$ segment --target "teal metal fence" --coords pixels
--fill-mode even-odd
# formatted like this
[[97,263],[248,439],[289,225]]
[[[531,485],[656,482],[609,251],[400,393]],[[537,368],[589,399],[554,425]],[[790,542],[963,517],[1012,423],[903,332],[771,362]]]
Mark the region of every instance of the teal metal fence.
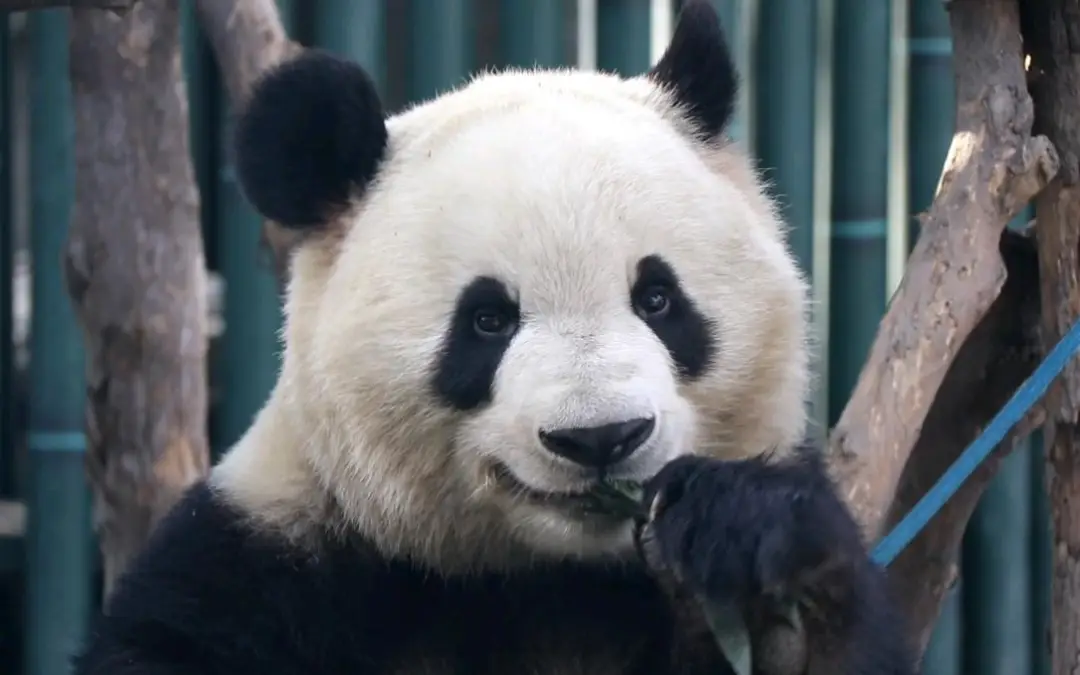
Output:
[[[819,386],[811,405],[819,430],[835,419],[849,394],[897,276],[895,270],[918,230],[913,214],[929,206],[952,133],[953,91],[948,23],[941,0],[715,0],[745,79],[734,132],[756,152],[791,225],[791,245],[814,286],[813,317],[823,347],[816,357]],[[82,462],[83,395],[81,338],[62,285],[59,262],[72,202],[72,126],[69,107],[66,12],[0,13],[0,349],[0,673],[59,675],[67,671],[65,649],[82,635],[100,585]],[[277,0],[291,37],[350,57],[370,69],[391,111],[451,88],[479,70],[499,67],[576,66],[637,74],[648,68],[669,35],[678,0]],[[260,220],[239,194],[226,145],[230,123],[228,104],[212,54],[186,3],[183,62],[189,89],[192,153],[199,188],[208,265],[218,283],[219,324],[211,345],[211,441],[216,453],[237,439],[269,392],[277,372],[280,298],[272,267],[259,247]],[[946,605],[924,662],[926,675],[958,675],[963,672],[1045,675],[1050,535],[1038,438],[1006,462],[973,518],[963,549],[963,578]]]

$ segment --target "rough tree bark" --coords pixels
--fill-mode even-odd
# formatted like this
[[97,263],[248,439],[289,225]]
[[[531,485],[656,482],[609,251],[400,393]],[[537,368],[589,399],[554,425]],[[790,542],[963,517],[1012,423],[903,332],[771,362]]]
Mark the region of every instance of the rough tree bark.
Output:
[[93,10],[72,10],[70,61],[75,121],[76,194],[65,268],[69,292],[82,325],[87,349],[87,468],[95,498],[95,523],[104,559],[106,593],[157,522],[184,489],[208,471],[206,354],[205,267],[199,223],[198,199],[188,146],[187,101],[181,66],[179,3],[174,0],[142,0],[123,17]]
[[[274,0],[195,0],[200,26],[208,38],[224,80],[233,111],[242,105],[252,84],[266,69],[300,52],[303,47],[290,39],[285,31]],[[268,220],[263,224],[262,243],[272,256],[276,275],[279,280],[285,280],[287,273],[289,252],[296,241],[297,234]]]
[[1005,225],[1055,176],[1058,159],[1047,138],[1030,136],[1034,110],[1026,88],[1016,0],[955,0],[949,3],[953,39],[957,103],[956,130],[935,200],[922,221],[922,231],[910,257],[903,281],[882,322],[852,396],[830,437],[830,452],[837,478],[869,537],[876,538],[895,495],[896,487],[945,376],[965,341],[996,299],[1007,275],[998,248]]
[[[1024,36],[1031,58],[1031,88],[1036,106],[1036,127],[1051,139],[1062,157],[1062,171],[1036,201],[1041,286],[1043,343],[1049,350],[1080,317],[1080,134],[1080,0],[1024,0]],[[1052,671],[1055,675],[1070,675],[1080,672],[1080,453],[1080,364],[1073,360],[1046,399],[1047,420],[1044,427],[1047,452],[1047,486],[1051,507],[1053,529],[1052,586],[1050,644]]]
[[[901,480],[886,525],[890,530],[938,479],[980,432],[1035,368],[1042,354],[1038,340],[1039,298],[1038,260],[1033,241],[1024,235],[1005,231],[1000,247],[1008,275],[999,297],[959,351],[934,400]],[[919,652],[925,650],[946,595],[958,576],[958,557],[963,534],[979,500],[1005,455],[1013,449],[1016,440],[1024,439],[1041,418],[1041,408],[1021,423],[965,484],[889,567],[897,598],[910,618]]]
[[[922,231],[908,262],[906,275],[883,320],[855,390],[830,438],[831,458],[837,479],[871,542],[907,512],[981,430],[1033,368],[1042,352],[1037,340],[1038,272],[1029,243],[1012,236],[1001,238],[1007,224],[1057,174],[1059,159],[1047,137],[1031,135],[1035,112],[1026,85],[1017,0],[953,0],[947,3],[952,31],[957,102],[956,130],[934,202],[922,219]],[[889,574],[908,616],[921,654],[955,576],[958,547],[970,516],[1005,453],[1039,418],[1036,411],[963,487],[893,565]]]

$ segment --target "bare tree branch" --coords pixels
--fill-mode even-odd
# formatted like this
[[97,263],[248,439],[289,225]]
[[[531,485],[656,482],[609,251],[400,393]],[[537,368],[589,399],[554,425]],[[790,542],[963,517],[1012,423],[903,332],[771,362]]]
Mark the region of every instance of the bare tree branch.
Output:
[[910,258],[904,279],[883,320],[852,396],[829,440],[835,475],[869,538],[876,539],[895,494],[897,485],[936,396],[962,346],[996,300],[1007,275],[998,248],[1005,226],[1057,172],[1059,159],[1047,138],[1030,136],[1034,110],[1026,88],[1016,0],[953,0],[949,6],[953,37],[957,95],[956,130],[937,195],[923,222],[922,232]]
[[[886,525],[891,529],[944,473],[1032,372],[1042,355],[1039,340],[1039,292],[1038,261],[1033,242],[1021,234],[1005,231],[1000,248],[1009,275],[999,296],[959,351],[927,415],[919,439],[902,476]],[[898,600],[911,621],[920,652],[925,649],[949,589],[956,579],[960,544],[971,515],[999,465],[1018,440],[1024,439],[1043,417],[1041,408],[1034,411],[975,473],[890,566],[890,577]]]
[[[1043,345],[1048,349],[1058,342],[1080,316],[1080,65],[1076,58],[1076,35],[1080,28],[1080,3],[1075,0],[1024,0],[1023,7],[1023,36],[1031,57],[1031,88],[1036,107],[1036,127],[1051,139],[1062,157],[1062,171],[1036,201],[1041,287]],[[1073,359],[1046,398],[1047,419],[1045,427],[1047,480],[1053,530],[1050,649],[1053,674],[1080,673],[1080,512],[1076,509],[1080,499],[1080,365]]]
[[65,257],[67,286],[83,329],[87,352],[87,469],[94,492],[96,525],[104,558],[106,592],[181,492],[207,472],[209,463],[206,434],[206,280],[195,183],[189,151],[186,91],[181,68],[179,3],[174,0],[142,0],[122,18],[97,11],[76,9],[72,11],[70,61],[75,123],[76,199]]

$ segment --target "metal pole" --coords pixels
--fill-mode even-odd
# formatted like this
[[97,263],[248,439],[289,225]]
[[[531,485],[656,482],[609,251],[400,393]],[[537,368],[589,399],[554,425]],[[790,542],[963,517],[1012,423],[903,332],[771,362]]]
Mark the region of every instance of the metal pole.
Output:
[[25,675],[67,675],[70,655],[82,639],[92,603],[91,571],[93,556],[89,492],[84,475],[84,358],[81,332],[65,290],[61,258],[69,226],[74,180],[73,135],[68,50],[68,10],[45,10],[29,13],[32,57],[31,98],[31,245],[33,261],[27,444],[29,451],[29,479],[26,572]]
[[[225,283],[224,312],[225,330],[213,357],[216,388],[221,394],[211,426],[212,452],[216,455],[226,450],[241,437],[267,399],[276,381],[280,366],[279,332],[282,324],[280,288],[267,252],[260,244],[263,221],[241,194],[232,166],[231,147],[233,114],[226,100],[220,102],[219,161],[214,234],[219,271]],[[287,32],[292,30],[292,0],[277,0]]]
[[829,398],[830,423],[834,423],[845,406],[864,363],[885,308],[887,280],[886,229],[888,194],[890,35],[890,8],[888,3],[859,0],[836,0],[836,20],[834,74],[834,126],[844,132],[833,136],[832,259],[830,287]]
[[412,0],[411,29],[411,60],[409,98],[415,102],[426,100],[460,85],[475,67],[474,21],[473,4],[470,0]]
[[648,70],[651,64],[651,48],[652,40],[650,16],[652,9],[650,0],[597,0],[597,55],[596,66],[600,71],[617,72],[624,76],[638,75]]
[[526,68],[537,67],[551,68],[566,65],[568,61],[567,34],[563,2],[552,0],[541,2],[537,0],[500,0],[500,61],[503,65]]
[[964,649],[963,672],[984,675],[1013,675],[1030,672],[1032,664],[1031,642],[1032,608],[1031,577],[1031,462],[1026,442],[1005,457],[997,474],[988,486],[970,522],[965,536],[963,574],[966,589],[963,619]]
[[384,91],[386,78],[385,51],[386,15],[385,0],[321,0],[313,4],[314,16],[314,42],[317,46],[353,60],[364,67],[376,83],[380,92]]
[[[754,53],[754,131],[751,141],[773,191],[779,198],[783,216],[789,227],[789,243],[802,269],[814,286],[814,324],[821,327],[823,321],[828,289],[828,249],[816,244],[819,227],[827,227],[828,219],[821,221],[830,198],[820,190],[828,187],[828,145],[831,116],[822,118],[822,112],[829,112],[830,99],[825,98],[830,73],[819,66],[822,44],[831,39],[831,14],[822,15],[817,3],[804,0],[769,0],[759,4],[759,28],[757,49]],[[824,390],[813,393],[812,414],[819,435],[824,433]],[[820,373],[824,363],[819,354],[814,368]]]

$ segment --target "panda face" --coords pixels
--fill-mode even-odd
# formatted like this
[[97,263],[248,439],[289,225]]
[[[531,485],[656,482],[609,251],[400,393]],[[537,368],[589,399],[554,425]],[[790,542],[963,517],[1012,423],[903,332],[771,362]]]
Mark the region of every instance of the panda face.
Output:
[[[358,142],[363,88],[307,91],[319,77],[270,78],[240,124],[239,176],[261,212],[309,235],[294,255],[286,307],[285,360],[278,387],[263,418],[290,419],[270,443],[290,435],[304,452],[304,465],[350,521],[389,553],[422,557],[443,569],[505,566],[540,554],[585,557],[629,552],[629,524],[586,513],[580,496],[603,477],[645,481],[675,456],[690,453],[737,457],[788,447],[802,435],[807,377],[803,282],[783,244],[781,228],[744,155],[718,134],[733,105],[722,78],[734,79],[717,27],[679,25],[672,46],[650,76],[627,80],[592,72],[513,72],[485,76],[456,91],[390,119],[376,141]],[[299,100],[343,118],[259,121],[260,101],[274,99],[280,111]],[[342,65],[324,56],[309,56],[325,71]],[[697,80],[674,68],[697,68]]]

